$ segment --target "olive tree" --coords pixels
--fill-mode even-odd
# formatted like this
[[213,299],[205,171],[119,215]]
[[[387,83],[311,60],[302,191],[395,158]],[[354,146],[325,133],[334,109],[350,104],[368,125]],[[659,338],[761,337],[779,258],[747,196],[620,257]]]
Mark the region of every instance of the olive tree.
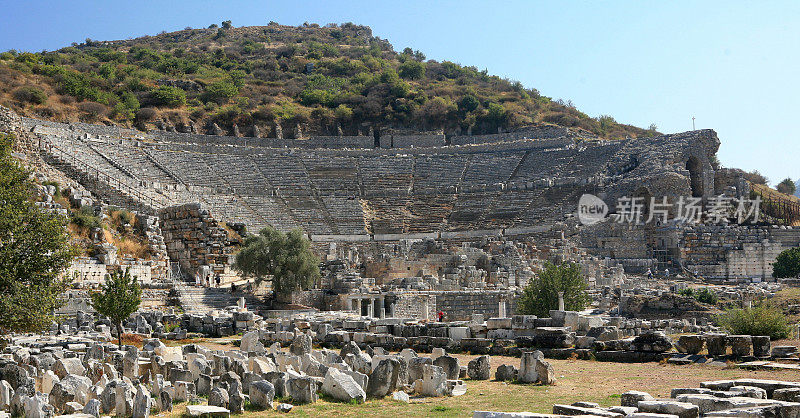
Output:
[[559,265],[546,262],[542,271],[528,283],[518,301],[517,309],[522,314],[534,315],[545,317],[549,315],[549,311],[558,309],[558,292],[564,292],[565,309],[575,311],[582,310],[589,304],[590,300],[587,290],[588,285],[582,276],[579,265],[574,263],[563,263]]
[[307,289],[320,277],[319,260],[310,250],[310,243],[300,229],[294,229],[285,234],[271,227],[266,227],[256,235],[247,237],[243,247],[236,256],[234,268],[246,276],[255,277],[256,281],[260,282],[269,278],[276,296],[283,297],[298,289]]

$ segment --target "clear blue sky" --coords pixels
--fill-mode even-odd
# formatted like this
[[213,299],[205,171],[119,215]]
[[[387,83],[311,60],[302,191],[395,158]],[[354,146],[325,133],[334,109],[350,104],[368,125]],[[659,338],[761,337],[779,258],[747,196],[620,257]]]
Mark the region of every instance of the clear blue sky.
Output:
[[52,50],[86,39],[113,40],[207,25],[230,19],[235,26],[267,24],[271,20],[284,24],[352,22],[371,26],[375,35],[389,40],[398,51],[407,46],[423,51],[429,59],[449,60],[488,69],[490,73],[512,78],[549,96],[572,101],[578,108],[592,116],[609,114],[621,122],[646,127],[654,122],[663,133],[691,130],[691,117],[695,115],[697,128],[714,128],[723,142],[718,156],[725,166],[760,170],[775,183],[788,176],[796,179],[800,174],[797,162],[800,155],[797,124],[800,111],[800,2],[676,1],[663,2],[645,1],[542,2],[530,1],[320,1],[80,1],[0,0],[3,23],[0,27],[0,50]]

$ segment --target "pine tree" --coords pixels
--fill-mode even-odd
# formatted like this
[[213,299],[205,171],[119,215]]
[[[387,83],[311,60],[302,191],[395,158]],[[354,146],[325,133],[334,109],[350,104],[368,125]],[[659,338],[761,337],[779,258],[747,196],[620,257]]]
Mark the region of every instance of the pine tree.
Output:
[[92,305],[98,313],[109,318],[118,330],[119,346],[122,347],[122,322],[128,318],[132,314],[137,311],[141,302],[141,289],[135,277],[130,276],[130,269],[126,269],[123,273],[121,270],[116,270],[107,276],[100,292],[96,292],[91,295]]

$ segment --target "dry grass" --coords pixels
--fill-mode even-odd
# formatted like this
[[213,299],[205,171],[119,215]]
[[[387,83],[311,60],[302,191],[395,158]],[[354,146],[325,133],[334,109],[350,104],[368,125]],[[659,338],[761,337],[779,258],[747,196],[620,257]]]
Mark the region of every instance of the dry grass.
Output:
[[122,333],[122,341],[123,345],[132,345],[142,349],[143,345],[144,336],[137,334],[132,334]]
[[790,323],[796,323],[800,321],[800,301],[800,288],[787,287],[778,291],[773,297],[768,300],[770,304],[772,304],[780,308],[787,316],[787,321]]
[[[128,256],[141,259],[149,259],[151,255],[149,245],[138,236],[118,233],[122,224],[119,211],[113,211],[111,214],[111,223],[106,225],[103,231],[104,237],[106,241],[112,243],[117,249],[120,256]],[[133,217],[131,221],[134,222]]]
[[782,199],[791,201],[795,203],[800,203],[800,198],[792,195],[788,195],[780,192],[766,185],[751,183],[751,186],[755,192],[759,192],[766,196],[777,199]]
[[[551,413],[553,403],[569,404],[578,401],[596,402],[603,406],[619,405],[619,394],[631,390],[645,391],[657,397],[669,397],[671,388],[682,387],[697,387],[701,381],[718,379],[757,378],[800,381],[800,371],[778,371],[746,370],[706,365],[695,365],[681,366],[653,363],[637,363],[629,364],[576,360],[549,360],[556,371],[557,384],[553,386],[542,386],[527,384],[513,384],[494,381],[467,381],[467,394],[453,398],[413,398],[410,404],[399,403],[390,399],[370,400],[360,406],[327,401],[322,399],[316,404],[296,406],[292,413],[302,416],[361,416],[384,417],[409,416],[471,416],[474,410],[513,411],[527,411],[537,413]],[[512,364],[519,367],[519,358],[492,356],[491,367],[493,371],[501,364]],[[279,416],[275,411],[245,412],[244,417]],[[185,405],[176,405],[175,412],[161,416],[179,416],[185,409]],[[469,355],[455,355],[463,365],[476,356]],[[215,344],[211,339],[200,344]]]
[[[765,185],[750,183],[753,191],[762,195],[766,198],[773,200],[778,202],[785,201],[796,204],[800,204],[800,198],[794,196],[781,193],[776,190],[769,187]],[[800,220],[797,220],[791,223],[792,226],[800,226]],[[767,213],[765,208],[766,204],[762,203],[762,213]]]
[[120,255],[143,259],[149,259],[151,255],[149,246],[135,239],[124,237],[118,238],[114,237],[111,241],[117,248]]

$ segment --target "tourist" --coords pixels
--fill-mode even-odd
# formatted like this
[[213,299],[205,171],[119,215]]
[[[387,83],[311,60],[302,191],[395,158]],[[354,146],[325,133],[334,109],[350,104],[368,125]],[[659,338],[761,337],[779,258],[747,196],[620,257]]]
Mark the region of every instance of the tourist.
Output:
[[651,269],[649,267],[646,273],[646,274],[648,278],[648,279],[652,279],[653,278],[653,274]]
[[443,311],[439,311],[438,314],[438,322],[443,322],[444,314],[444,312]]
[[216,286],[219,287],[221,286],[221,278],[219,274],[217,273],[215,276]]
[[231,294],[234,294],[236,291],[236,287],[235,283],[231,283],[230,290]]
[[665,277],[668,278],[670,277],[670,272],[668,268],[666,268],[665,271]]

